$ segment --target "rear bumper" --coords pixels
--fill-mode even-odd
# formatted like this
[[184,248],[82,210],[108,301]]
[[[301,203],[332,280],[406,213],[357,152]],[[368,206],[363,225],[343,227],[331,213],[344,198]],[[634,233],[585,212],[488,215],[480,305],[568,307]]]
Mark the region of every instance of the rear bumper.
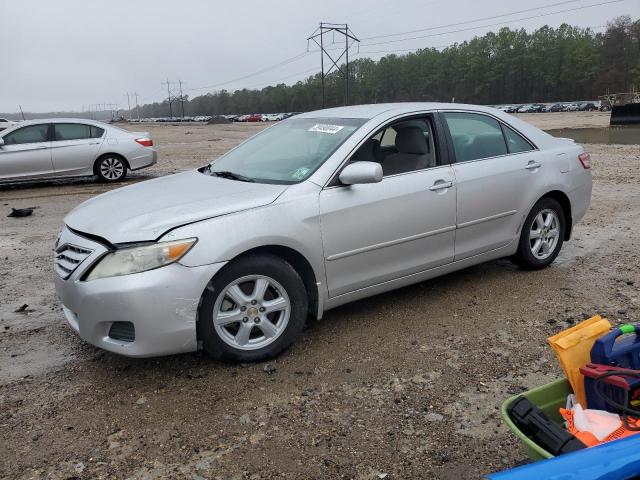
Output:
[[[107,248],[64,229],[61,241],[93,250],[92,254],[65,280],[54,273],[56,291],[62,303],[64,314],[71,328],[84,340],[100,348],[131,357],[149,357],[193,351],[197,350],[196,326],[197,312],[201,296],[207,284],[224,263],[193,267],[176,264],[136,274],[100,279],[88,282],[79,280],[105,252]],[[132,342],[111,338],[109,333],[113,322],[132,322],[136,334]]]
[[151,166],[157,163],[157,159],[158,155],[156,150],[152,148],[146,147],[140,152],[136,152],[136,155],[128,159],[129,164],[131,171],[137,170]]
[[573,190],[568,194],[571,206],[572,224],[574,225],[582,219],[588,210],[590,205],[592,190],[592,179],[590,173],[588,176],[588,181],[586,181],[581,185]]

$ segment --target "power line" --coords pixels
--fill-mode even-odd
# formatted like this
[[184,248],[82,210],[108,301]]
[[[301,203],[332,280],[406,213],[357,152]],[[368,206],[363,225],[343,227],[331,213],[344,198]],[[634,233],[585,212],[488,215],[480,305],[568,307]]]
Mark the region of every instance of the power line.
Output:
[[256,88],[262,86],[267,87],[274,83],[278,84],[277,83],[290,78],[295,77],[309,73],[314,72],[319,73],[317,67],[313,67],[313,68],[305,70],[306,71],[299,72],[280,78],[276,80],[272,80],[267,82],[266,81],[267,85],[263,82],[249,86],[243,87],[248,89],[252,88]]
[[310,55],[310,52],[306,51],[302,53],[257,71],[243,76],[228,80],[227,81],[211,85],[186,89],[186,90],[191,91],[210,89],[212,89],[231,83],[253,77],[282,66],[292,63]]
[[507,21],[490,24],[486,24],[467,28],[435,33],[426,35],[418,36],[372,43],[364,43],[360,46],[370,46],[404,42],[405,41],[427,38],[478,29],[503,25],[508,25],[512,23],[559,14],[574,11],[587,9],[610,4],[623,2],[627,0],[609,0],[611,1],[602,2],[594,4],[551,12]]
[[[442,49],[455,46],[460,43],[456,42],[454,43],[435,46],[426,46],[414,48],[394,49],[388,50],[366,51],[359,51],[358,53],[361,55],[369,54],[390,53],[415,52],[419,50],[434,49]],[[587,29],[593,30],[607,27],[607,25],[598,25],[594,26],[581,27]]]
[[407,31],[388,34],[366,37],[361,38],[363,41],[373,39],[390,37],[415,33],[456,26],[482,21],[529,12],[570,3],[575,3],[583,0],[567,0],[532,8],[486,17],[449,24]]

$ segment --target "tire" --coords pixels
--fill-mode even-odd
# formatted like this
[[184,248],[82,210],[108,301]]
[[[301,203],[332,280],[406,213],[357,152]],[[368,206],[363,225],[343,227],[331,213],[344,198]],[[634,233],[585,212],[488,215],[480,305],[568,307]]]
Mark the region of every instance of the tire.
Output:
[[534,270],[545,268],[553,262],[562,248],[566,227],[566,222],[564,212],[560,204],[554,198],[541,198],[534,206],[524,222],[516,255],[513,258],[514,262],[523,269]]
[[212,358],[235,362],[258,362],[275,357],[291,345],[304,328],[308,310],[308,300],[303,281],[294,268],[281,258],[271,255],[252,255],[233,261],[214,277],[205,290],[198,313],[198,334],[205,350]]
[[104,182],[111,183],[122,181],[127,176],[127,162],[123,157],[113,154],[108,154],[101,157],[96,161],[95,168],[95,172],[99,179]]

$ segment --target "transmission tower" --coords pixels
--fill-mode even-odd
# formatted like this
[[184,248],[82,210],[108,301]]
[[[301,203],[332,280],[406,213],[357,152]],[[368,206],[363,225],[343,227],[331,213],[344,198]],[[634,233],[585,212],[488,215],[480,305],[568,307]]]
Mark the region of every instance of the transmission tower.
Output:
[[180,80],[178,81],[179,83],[180,98],[181,106],[182,117],[184,120],[184,98],[182,88],[182,81]]
[[135,105],[138,122],[140,119],[140,113],[138,104],[138,100],[139,94],[137,94],[137,92],[131,94],[134,98],[135,96]]
[[[184,96],[182,90],[182,86],[183,82],[180,80],[173,82],[167,78],[167,82],[162,82],[162,85],[166,85],[167,87],[168,101],[169,105],[170,117],[173,117],[172,103],[177,100],[179,100],[181,104],[182,117],[184,118]],[[179,88],[179,92],[180,92],[179,96],[173,95],[171,90],[173,86]]]
[[171,81],[170,83],[167,77],[167,81],[162,83],[162,85],[165,85],[165,83],[167,87],[168,99],[169,106],[170,118],[173,118],[172,107],[172,99],[170,87],[171,87]]
[[[319,27],[307,38],[307,42],[312,41],[320,47],[321,59],[322,108],[325,108],[325,77],[335,70],[343,74],[345,86],[344,99],[344,105],[349,105],[349,50],[355,43],[360,41],[351,31],[347,24],[338,24],[321,22]],[[335,43],[335,34],[344,36],[344,49],[342,49],[340,55],[335,58],[325,47],[327,43],[325,40],[325,35],[331,33],[333,36],[333,43]],[[329,69],[325,73],[325,56],[330,61]],[[345,61],[344,70],[338,63],[345,56]]]

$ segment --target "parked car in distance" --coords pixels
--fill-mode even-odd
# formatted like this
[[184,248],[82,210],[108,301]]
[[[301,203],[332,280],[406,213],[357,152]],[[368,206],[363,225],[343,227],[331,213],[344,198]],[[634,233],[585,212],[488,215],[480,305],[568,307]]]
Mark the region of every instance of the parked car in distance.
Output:
[[0,131],[1,131],[14,126],[19,122],[15,122],[4,118],[0,118]]
[[282,113],[274,113],[270,114],[264,114],[263,117],[263,121],[279,121],[284,119],[284,114]]
[[249,114],[251,115],[247,115],[244,121],[249,122],[259,122],[263,121],[263,117],[262,114]]
[[517,110],[517,113],[528,113],[530,109],[533,106],[530,104],[520,106]]
[[575,111],[579,111],[579,107],[578,104],[572,103],[570,104],[565,104],[564,111],[571,112]]
[[96,121],[81,119],[55,119],[26,121],[0,132],[0,182],[10,182],[58,177],[70,177],[95,175],[103,181],[114,182],[124,180],[128,170],[137,170],[154,164],[157,160],[157,153],[153,146],[153,142],[148,132],[130,132]]
[[401,103],[351,106],[304,113],[265,130],[202,168],[135,184],[89,200],[68,214],[54,248],[55,286],[69,324],[84,340],[104,349],[129,356],[151,356],[193,351],[201,346],[213,357],[242,362],[263,360],[278,354],[297,338],[309,316],[320,318],[330,308],[497,258],[511,258],[525,269],[541,269],[551,264],[589,206],[592,186],[589,155],[571,140],[554,137],[517,118],[488,107],[442,103]]
[[558,103],[551,105],[549,109],[550,112],[559,112],[563,111],[564,107],[564,104]]
[[598,110],[598,108],[594,103],[590,102],[587,102],[579,104],[579,110],[582,111],[594,111]]

